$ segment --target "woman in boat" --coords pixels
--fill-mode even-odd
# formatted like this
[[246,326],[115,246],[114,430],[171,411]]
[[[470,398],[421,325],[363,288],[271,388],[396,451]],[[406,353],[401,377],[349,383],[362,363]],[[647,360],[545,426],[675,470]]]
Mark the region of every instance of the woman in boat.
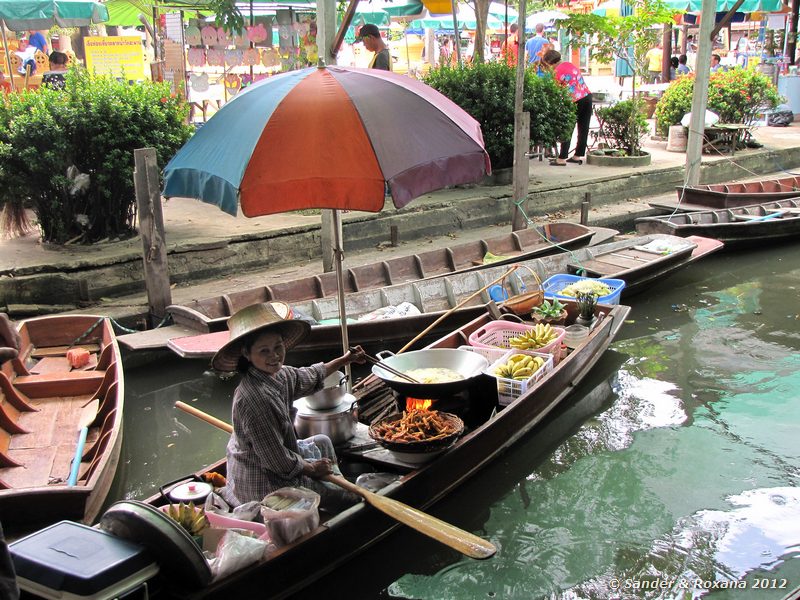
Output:
[[[304,321],[281,318],[269,303],[248,306],[229,318],[230,340],[212,359],[212,367],[221,372],[240,371],[242,378],[234,394],[232,409],[233,432],[227,447],[227,484],[220,494],[233,505],[260,500],[278,488],[303,486],[320,494],[320,507],[335,513],[358,501],[356,496],[334,485],[319,480],[332,473],[339,474],[333,445],[327,436],[319,435],[304,441],[305,451],[301,454],[293,424],[294,414],[293,401],[321,389],[325,378],[347,364],[365,362],[365,352],[358,346],[351,351],[329,362],[300,368],[284,365],[286,352],[310,332],[310,325]],[[315,460],[307,460],[303,455],[320,457]]]

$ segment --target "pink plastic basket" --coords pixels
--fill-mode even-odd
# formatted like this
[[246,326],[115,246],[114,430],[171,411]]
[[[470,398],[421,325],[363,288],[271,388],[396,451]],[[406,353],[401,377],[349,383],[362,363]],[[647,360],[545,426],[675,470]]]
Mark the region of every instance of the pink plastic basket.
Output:
[[[498,402],[501,406],[506,406],[514,400],[526,392],[528,388],[538,381],[547,373],[553,370],[553,355],[546,353],[517,350],[511,350],[503,353],[502,357],[495,361],[486,369],[485,373],[494,377],[497,379]],[[527,379],[523,380],[517,380],[500,377],[495,374],[495,369],[500,366],[506,363],[512,356],[517,354],[521,354],[535,356],[540,356],[545,359],[545,363]]]
[[[534,326],[506,321],[494,321],[470,334],[468,341],[471,346],[482,348],[500,348],[506,350],[512,349],[509,342],[510,338],[518,336],[522,333],[532,330]],[[558,327],[552,327],[558,334],[557,338],[545,346],[538,348],[530,348],[531,351],[542,353],[551,353],[560,357],[560,346],[565,334],[564,328]],[[553,362],[559,362],[556,357]]]

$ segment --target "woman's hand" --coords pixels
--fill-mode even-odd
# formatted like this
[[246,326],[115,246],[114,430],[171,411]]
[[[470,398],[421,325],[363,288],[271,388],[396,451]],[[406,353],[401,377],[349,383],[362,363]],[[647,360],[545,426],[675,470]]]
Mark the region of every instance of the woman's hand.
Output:
[[360,345],[358,345],[350,348],[348,352],[345,356],[348,363],[352,363],[363,364],[366,362],[366,353]]
[[305,462],[303,470],[304,474],[313,479],[321,479],[332,473],[332,464],[330,459],[326,458],[322,458],[311,462]]

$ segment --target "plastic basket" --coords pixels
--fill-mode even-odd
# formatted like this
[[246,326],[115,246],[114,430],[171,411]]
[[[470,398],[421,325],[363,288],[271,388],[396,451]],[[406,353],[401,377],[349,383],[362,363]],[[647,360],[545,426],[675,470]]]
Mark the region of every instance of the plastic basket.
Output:
[[[512,350],[503,353],[503,356],[492,363],[487,369],[485,373],[496,378],[497,382],[498,401],[501,406],[506,406],[511,402],[526,392],[531,385],[538,381],[547,373],[553,370],[554,363],[553,354],[521,350]],[[524,380],[518,380],[501,377],[495,374],[495,369],[500,366],[506,363],[512,356],[518,354],[534,356],[539,356],[545,359],[544,364],[528,378]]]
[[568,296],[561,293],[564,288],[574,283],[585,280],[598,281],[603,283],[609,287],[613,292],[604,296],[599,297],[597,301],[601,304],[618,304],[622,291],[625,287],[625,283],[622,279],[596,278],[584,277],[568,274],[557,274],[548,278],[542,285],[545,293],[545,297],[564,299],[574,299],[574,297]]
[[507,350],[503,349],[488,347],[465,346],[461,346],[457,349],[475,353],[485,357],[490,365],[498,360],[508,352]]
[[[509,342],[510,338],[516,337],[525,332],[532,330],[535,326],[504,321],[494,321],[470,334],[468,341],[471,346],[481,348],[500,348],[507,351],[511,349]],[[559,334],[553,341],[542,347],[528,350],[535,352],[556,354],[556,350],[560,350],[560,345],[566,332],[563,327],[552,327]]]

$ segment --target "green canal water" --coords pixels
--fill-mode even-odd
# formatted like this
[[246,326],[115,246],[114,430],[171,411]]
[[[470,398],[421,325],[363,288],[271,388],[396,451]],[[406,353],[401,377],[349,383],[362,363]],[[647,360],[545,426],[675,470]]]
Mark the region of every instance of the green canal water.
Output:
[[[432,510],[435,515],[492,540],[500,551],[483,563],[467,559],[410,531],[399,531],[299,596],[305,598],[338,590],[350,598],[472,599],[737,598],[782,599],[800,584],[800,392],[800,245],[709,257],[628,301],[634,308],[617,341],[575,393],[537,429]],[[227,436],[171,408],[180,399],[219,416],[226,415],[234,382],[223,382],[196,364],[173,362],[153,373],[153,368],[126,371],[127,396],[124,453],[115,496],[141,499],[157,487],[223,455]]]

